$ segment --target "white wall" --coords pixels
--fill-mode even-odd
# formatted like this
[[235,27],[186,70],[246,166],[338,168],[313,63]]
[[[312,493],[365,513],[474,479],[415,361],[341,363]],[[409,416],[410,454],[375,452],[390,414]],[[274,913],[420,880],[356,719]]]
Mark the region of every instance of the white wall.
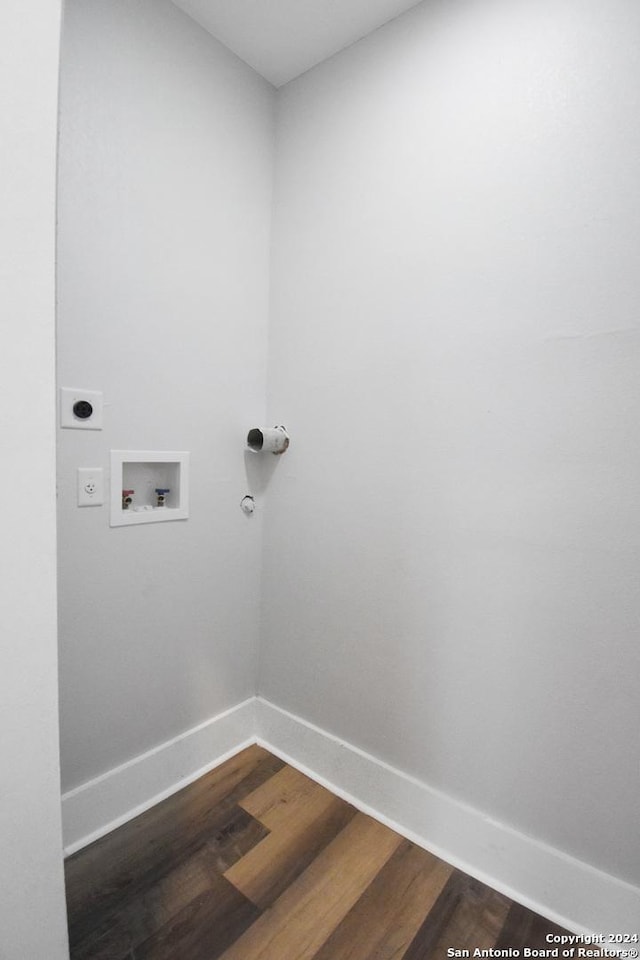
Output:
[[639,537],[637,416],[639,397],[640,99],[640,7],[629,0],[445,0],[424,4],[280,91],[268,419],[288,425],[293,444],[276,472],[265,535],[264,638],[260,691],[266,698],[519,830],[631,882],[640,883],[637,734],[640,722],[637,570]]
[[[59,431],[60,621],[63,785],[67,790],[241,701],[255,692],[261,525],[259,517],[247,522],[238,505],[249,487],[242,450],[247,429],[264,418],[273,145],[273,89],[167,0],[68,0],[62,54],[59,220],[59,385],[103,390],[106,403],[103,432]],[[109,529],[108,507],[79,509],[75,505],[75,470],[80,465],[109,467],[109,449],[191,450],[191,518],[185,522]]]
[[0,956],[5,960],[46,957],[50,960],[64,960],[67,955],[60,817],[57,700],[55,513],[54,333],[55,169],[60,3],[43,0],[30,4],[28,11],[20,0],[5,0],[0,7],[0,205],[0,440],[2,448],[1,501],[4,505],[0,543],[2,632],[0,647],[0,765],[3,773],[0,803]]

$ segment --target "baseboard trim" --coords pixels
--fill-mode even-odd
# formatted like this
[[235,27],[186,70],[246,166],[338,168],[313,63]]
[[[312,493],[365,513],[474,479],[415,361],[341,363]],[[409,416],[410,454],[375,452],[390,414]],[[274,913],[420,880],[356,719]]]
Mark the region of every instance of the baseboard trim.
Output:
[[253,697],[133,759],[62,795],[62,812],[64,855],[68,856],[140,814],[195,780],[256,741],[256,699]]
[[362,810],[449,863],[578,935],[634,933],[640,930],[640,889],[498,822],[262,698],[252,698],[63,795],[62,811],[65,852],[68,856],[155,805],[247,747],[256,742]]
[[520,903],[579,935],[634,933],[640,931],[640,889],[618,879],[495,820],[383,762],[260,697],[256,705],[257,742],[349,802],[441,858]]

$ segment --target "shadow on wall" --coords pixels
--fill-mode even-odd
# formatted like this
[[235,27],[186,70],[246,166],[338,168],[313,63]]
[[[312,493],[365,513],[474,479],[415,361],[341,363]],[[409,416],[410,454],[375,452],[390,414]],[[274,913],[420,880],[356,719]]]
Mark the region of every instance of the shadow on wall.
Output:
[[247,448],[244,453],[245,468],[249,493],[255,496],[260,496],[264,494],[274,473],[280,457],[289,447],[289,438],[283,426],[274,428],[254,428],[250,430],[247,439]]

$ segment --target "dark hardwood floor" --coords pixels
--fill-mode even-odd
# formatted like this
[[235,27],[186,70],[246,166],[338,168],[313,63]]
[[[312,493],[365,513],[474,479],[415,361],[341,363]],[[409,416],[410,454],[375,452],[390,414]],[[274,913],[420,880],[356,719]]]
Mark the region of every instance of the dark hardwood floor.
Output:
[[448,948],[472,951],[476,948],[547,948],[545,934],[566,932],[457,870],[357,810],[256,745],[242,752],[206,776],[67,860],[66,877],[72,960],[379,960],[445,960]]

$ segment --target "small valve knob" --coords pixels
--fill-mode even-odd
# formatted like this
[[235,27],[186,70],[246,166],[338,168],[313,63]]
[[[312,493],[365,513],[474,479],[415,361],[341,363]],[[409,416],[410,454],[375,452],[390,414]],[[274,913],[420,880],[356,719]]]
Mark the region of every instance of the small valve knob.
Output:
[[166,507],[166,497],[170,492],[170,488],[155,488],[155,491],[157,499],[156,503],[157,507]]

